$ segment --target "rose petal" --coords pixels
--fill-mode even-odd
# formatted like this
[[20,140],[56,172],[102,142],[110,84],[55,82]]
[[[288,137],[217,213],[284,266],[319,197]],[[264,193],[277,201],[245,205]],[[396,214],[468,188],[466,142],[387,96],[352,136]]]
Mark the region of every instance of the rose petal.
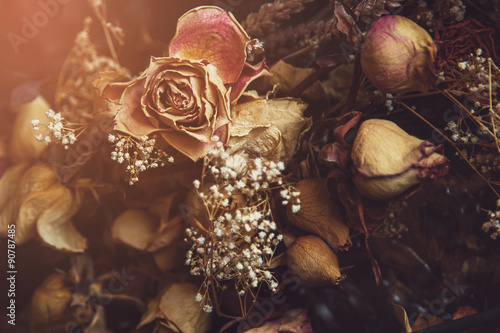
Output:
[[168,327],[185,333],[204,333],[210,330],[212,322],[212,316],[204,311],[200,305],[195,299],[195,296],[198,292],[198,286],[188,283],[175,283],[168,286],[161,295],[159,306],[159,317],[166,318]]
[[270,76],[272,75],[267,66],[264,59],[258,64],[254,66],[246,63],[239,77],[237,82],[231,87],[231,91],[230,100],[232,104],[235,104],[239,98],[251,82],[262,76]]
[[219,75],[223,79],[224,84],[236,82],[242,71],[246,58],[246,45],[250,40],[247,34],[236,20],[231,13],[225,11],[220,8],[212,6],[202,6],[194,9],[183,15],[178,21],[176,34],[171,41],[169,47],[169,56],[183,59],[196,60],[207,60],[217,68]]
[[151,134],[151,133],[160,130],[154,126],[142,110],[140,102],[144,91],[144,78],[127,87],[124,92],[120,101],[121,107],[115,118],[116,125],[114,129],[123,132],[135,137],[139,137]]
[[197,161],[202,158],[207,154],[208,150],[214,147],[215,143],[210,141],[208,138],[203,138],[203,141],[198,138],[194,137],[192,133],[189,133],[177,131],[166,131],[161,133],[162,137],[175,149],[179,151],[190,158],[194,161]]

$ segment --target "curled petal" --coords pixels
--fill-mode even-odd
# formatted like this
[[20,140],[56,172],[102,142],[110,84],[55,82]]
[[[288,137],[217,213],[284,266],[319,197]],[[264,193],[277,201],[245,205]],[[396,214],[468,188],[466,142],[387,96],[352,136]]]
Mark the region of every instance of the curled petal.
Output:
[[353,143],[354,139],[358,126],[358,125],[361,120],[361,112],[356,111],[352,111],[338,118],[335,130],[334,129],[334,134],[338,142],[344,147],[349,147]]
[[125,89],[120,101],[121,107],[115,118],[116,125],[114,129],[128,134],[137,137],[148,135],[153,132],[158,130],[158,126],[155,126],[148,118],[142,110],[140,102],[144,91],[144,79],[136,82],[129,86]]
[[341,167],[339,168],[346,169],[350,161],[349,151],[337,142],[325,145],[321,149],[318,156],[320,162],[332,168]]
[[218,69],[218,73],[224,83],[232,83],[236,82],[242,71],[246,58],[246,46],[250,39],[243,29],[233,16],[232,14],[218,7],[210,6],[202,6],[194,9],[183,15],[178,21],[176,34],[171,41],[169,47],[169,56],[183,59],[194,60],[207,60],[211,63]]
[[258,78],[262,76],[270,76],[271,74],[264,60],[256,65],[252,65],[245,63],[243,70],[236,83],[232,86],[230,96],[231,103],[235,104],[239,98],[251,82]]

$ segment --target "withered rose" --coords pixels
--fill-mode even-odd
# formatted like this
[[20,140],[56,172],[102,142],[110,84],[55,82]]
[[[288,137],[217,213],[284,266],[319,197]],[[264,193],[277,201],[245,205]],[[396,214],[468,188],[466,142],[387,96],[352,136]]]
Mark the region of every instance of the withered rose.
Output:
[[380,119],[371,119],[362,123],[356,136],[351,153],[353,179],[357,189],[365,196],[374,200],[387,200],[397,197],[423,181],[433,180],[446,174],[448,170],[448,160],[443,154],[443,146],[435,146],[431,143],[417,138],[408,134],[393,122]]
[[369,30],[361,50],[361,62],[364,72],[374,86],[381,91],[389,93],[404,93],[414,91],[426,92],[436,86],[436,76],[434,68],[434,59],[436,55],[437,48],[431,36],[421,27],[409,19],[396,15],[388,15],[378,19]]
[[154,133],[159,134],[169,145],[195,161],[205,156],[207,151],[216,143],[210,140],[216,135],[222,143],[226,143],[228,136],[228,128],[230,120],[229,105],[229,93],[218,74],[216,68],[208,62],[181,59],[169,57],[157,58],[153,57],[147,70],[137,78],[127,83],[115,83],[104,89],[103,95],[113,100],[120,105],[115,118],[115,129],[137,138]]

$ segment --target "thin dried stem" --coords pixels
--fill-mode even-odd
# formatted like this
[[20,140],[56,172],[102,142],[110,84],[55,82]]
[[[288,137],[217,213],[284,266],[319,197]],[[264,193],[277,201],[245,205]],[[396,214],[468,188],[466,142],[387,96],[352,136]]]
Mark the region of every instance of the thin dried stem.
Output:
[[[457,146],[453,141],[446,136],[443,135],[444,139],[450,143],[455,149],[458,153],[469,165],[481,178],[490,188],[498,198],[500,198],[500,194],[497,192],[493,186],[492,182],[491,182],[483,176],[479,170],[471,163],[469,161],[467,158]],[[410,107],[405,103],[401,101],[399,103],[423,121],[429,126],[436,131],[440,133],[441,133],[435,126],[422,116]]]

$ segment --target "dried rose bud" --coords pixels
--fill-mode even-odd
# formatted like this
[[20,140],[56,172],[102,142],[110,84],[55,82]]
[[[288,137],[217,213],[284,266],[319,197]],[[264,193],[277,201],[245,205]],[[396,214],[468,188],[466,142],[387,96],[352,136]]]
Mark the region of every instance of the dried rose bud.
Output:
[[287,250],[287,266],[295,277],[299,279],[300,284],[307,286],[323,286],[332,283],[337,284],[345,278],[340,272],[337,257],[330,247],[320,238],[313,235],[298,237]]
[[434,146],[430,142],[422,140],[408,134],[390,120],[372,119],[362,123],[355,139],[351,154],[353,179],[357,188],[364,196],[374,200],[388,200],[396,197],[427,180],[433,180],[446,174],[448,170],[448,159],[442,155],[442,146]]
[[437,50],[432,38],[425,30],[409,19],[396,15],[390,15],[379,18],[370,29],[361,50],[361,63],[365,74],[376,88],[387,93],[404,93],[412,91],[426,92],[436,86],[436,75],[434,69],[434,60]]

